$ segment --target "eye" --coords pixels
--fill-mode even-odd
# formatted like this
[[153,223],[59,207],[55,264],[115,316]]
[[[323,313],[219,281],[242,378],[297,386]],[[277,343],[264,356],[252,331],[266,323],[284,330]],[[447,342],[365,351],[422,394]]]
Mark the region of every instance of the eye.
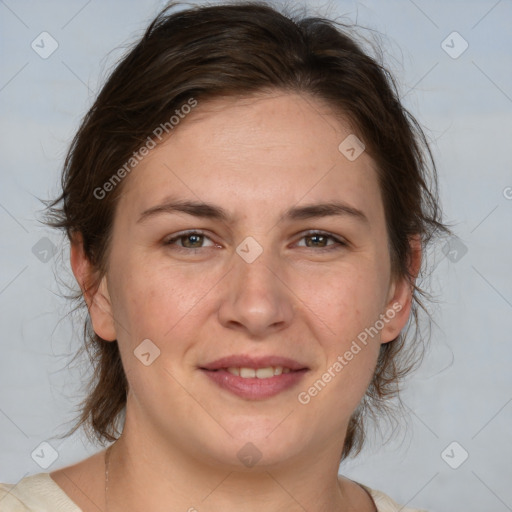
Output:
[[[206,235],[202,232],[197,230],[180,233],[163,242],[165,246],[173,246],[177,249],[189,252],[201,249],[207,247],[213,247],[217,245]],[[339,238],[329,233],[318,231],[311,231],[302,236],[301,241],[306,240],[305,245],[297,244],[299,246],[327,251],[340,249],[349,245]],[[207,239],[211,243],[205,246],[204,243]]]
[[[203,244],[205,240],[210,240],[211,244],[208,246],[213,246],[215,245],[208,236],[203,233],[199,231],[189,231],[177,235],[165,241],[164,245],[168,246],[171,245],[175,245],[178,249],[189,250],[193,250],[203,248]],[[178,244],[175,242],[179,242]]]
[[[311,231],[302,236],[301,240],[306,240],[306,244],[302,247],[313,248],[317,248],[321,250],[334,250],[342,248],[347,246],[347,243],[335,236],[325,232],[319,231]],[[327,243],[331,241],[334,243]]]

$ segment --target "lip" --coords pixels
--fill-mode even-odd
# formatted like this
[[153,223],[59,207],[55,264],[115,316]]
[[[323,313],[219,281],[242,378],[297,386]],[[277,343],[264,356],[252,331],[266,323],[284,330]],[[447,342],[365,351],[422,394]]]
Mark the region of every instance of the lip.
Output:
[[309,369],[307,366],[302,364],[295,360],[286,357],[274,356],[260,356],[258,357],[246,355],[233,355],[218,359],[201,367],[201,369],[208,370],[219,370],[231,367],[243,367],[257,369],[272,366],[280,366],[287,367],[294,371]]
[[[205,375],[219,387],[247,400],[263,400],[274,396],[298,384],[307,372],[309,368],[292,359],[278,356],[270,356],[254,357],[246,355],[235,355],[219,359],[199,368]],[[230,367],[243,367],[256,369],[271,366],[281,366],[290,368],[290,373],[283,374],[264,379],[254,378],[245,378],[231,374],[226,369]]]
[[291,371],[290,373],[278,375],[265,379],[253,378],[244,378],[229,373],[226,369],[212,370],[207,370],[201,367],[201,371],[212,381],[221,388],[226,390],[242,398],[249,400],[263,400],[274,396],[298,384],[308,370],[304,369]]

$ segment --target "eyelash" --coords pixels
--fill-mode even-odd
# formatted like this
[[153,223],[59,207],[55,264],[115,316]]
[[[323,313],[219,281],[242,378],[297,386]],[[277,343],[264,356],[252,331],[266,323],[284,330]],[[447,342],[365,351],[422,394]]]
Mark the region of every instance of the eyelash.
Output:
[[[309,231],[300,238],[300,240],[309,237],[318,236],[322,236],[332,240],[336,243],[329,246],[317,248],[316,250],[320,252],[326,252],[334,250],[338,250],[348,246],[346,242],[327,232],[319,231]],[[169,246],[174,245],[177,250],[190,253],[199,251],[205,247],[195,248],[187,248],[176,245],[175,242],[188,236],[199,235],[211,240],[211,238],[201,231],[197,230],[191,230],[193,231],[183,232],[164,242],[164,246]],[[304,247],[308,249],[315,249],[314,247]]]

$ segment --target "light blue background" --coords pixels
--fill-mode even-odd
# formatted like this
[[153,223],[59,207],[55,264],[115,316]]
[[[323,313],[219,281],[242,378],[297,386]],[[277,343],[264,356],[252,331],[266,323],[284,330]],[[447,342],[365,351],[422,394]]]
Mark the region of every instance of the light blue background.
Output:
[[[512,142],[512,1],[370,1],[307,2],[325,16],[346,15],[345,19],[382,32],[387,63],[399,81],[404,102],[427,130],[439,169],[443,205],[447,220],[455,224],[455,232],[469,251],[456,263],[445,257],[440,244],[431,251],[437,265],[430,284],[439,301],[430,308],[437,324],[432,329],[431,353],[409,383],[403,399],[410,411],[406,431],[382,448],[378,436],[357,459],[343,464],[341,473],[385,492],[401,503],[436,511],[497,512],[512,510],[512,421],[512,283],[511,274],[512,236]],[[53,470],[75,462],[99,450],[77,435],[61,442],[51,439],[73,418],[73,410],[81,398],[80,384],[88,373],[84,367],[65,368],[82,337],[65,316],[70,307],[59,295],[67,292],[54,277],[71,283],[67,248],[60,237],[37,223],[41,206],[35,197],[54,197],[67,147],[107,72],[123,51],[122,45],[136,40],[163,3],[148,1],[36,1],[0,1],[1,59],[0,65],[1,147],[0,227],[1,272],[0,281],[1,338],[0,379],[0,482],[14,482],[29,474]],[[57,450],[58,458],[49,469],[42,469],[31,459],[31,452],[45,439]],[[60,46],[48,59],[41,59],[30,44],[42,31],[50,32]],[[452,31],[458,31],[470,46],[457,60],[449,57],[440,44]],[[440,453],[455,440],[470,456],[457,470],[447,466]],[[31,250],[45,236],[59,249],[45,264]]]

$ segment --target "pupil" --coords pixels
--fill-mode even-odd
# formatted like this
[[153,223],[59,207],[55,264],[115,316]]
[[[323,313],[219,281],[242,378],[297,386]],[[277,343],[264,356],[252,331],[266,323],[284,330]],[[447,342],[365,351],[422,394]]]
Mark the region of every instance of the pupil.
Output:
[[[189,245],[195,245],[195,243],[199,243],[201,242],[201,239],[202,235],[188,235],[186,238],[187,244],[189,240],[192,240],[192,243]],[[195,238],[195,242],[194,241]]]
[[[323,235],[312,235],[309,237],[310,241],[316,240],[318,242],[319,238],[321,243],[322,240],[325,241],[325,236]],[[312,245],[307,245],[310,246]]]

